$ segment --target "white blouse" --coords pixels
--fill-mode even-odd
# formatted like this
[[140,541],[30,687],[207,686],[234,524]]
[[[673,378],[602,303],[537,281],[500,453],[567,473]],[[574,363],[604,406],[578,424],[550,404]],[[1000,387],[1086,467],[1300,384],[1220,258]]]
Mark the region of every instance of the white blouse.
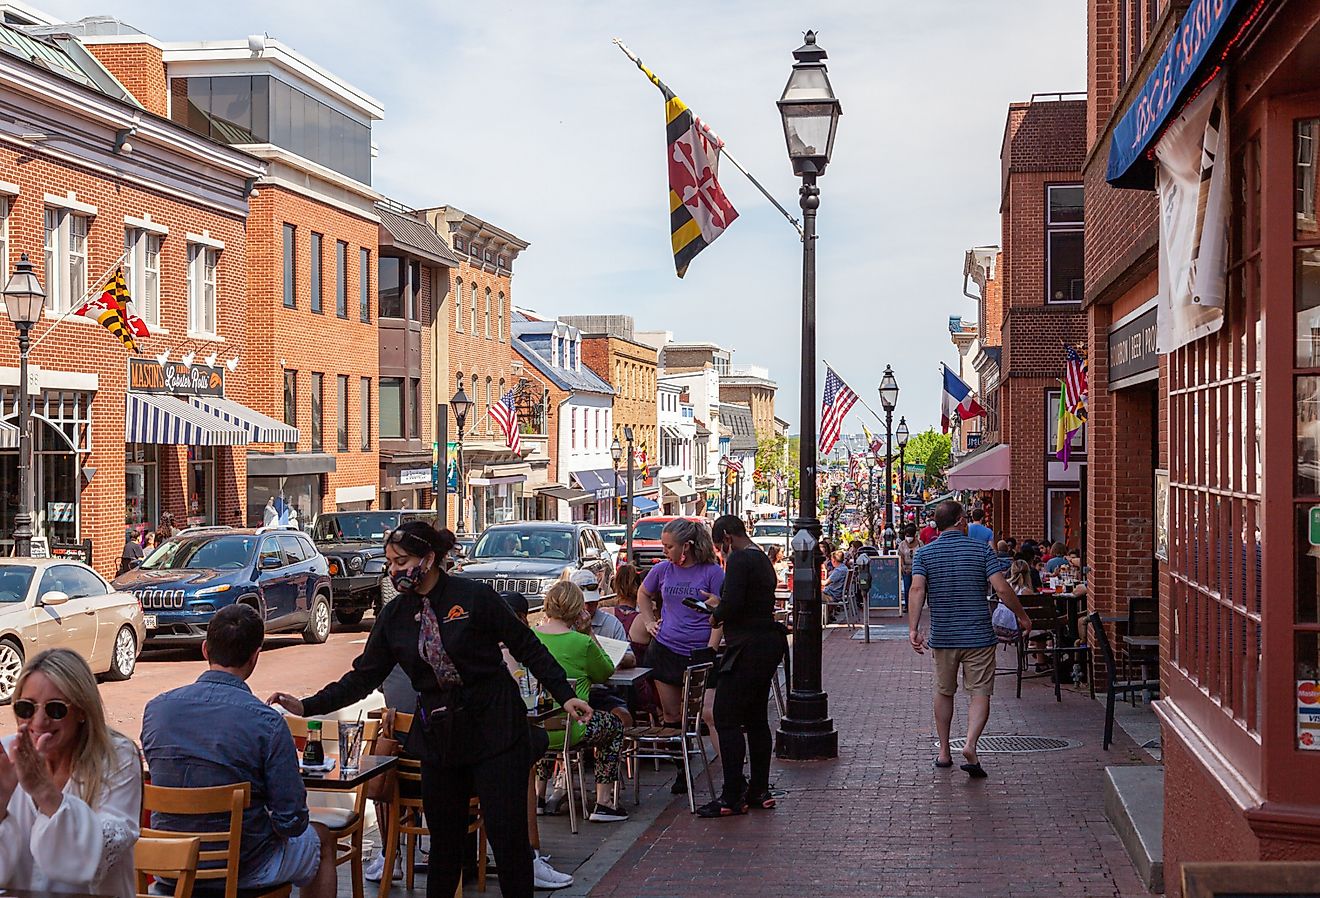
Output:
[[[115,757],[114,768],[103,782],[102,795],[96,807],[90,806],[78,796],[79,788],[72,779],[65,785],[63,802],[50,818],[40,813],[20,784],[8,804],[8,815],[0,824],[0,888],[102,895],[131,898],[136,894],[133,850],[139,835],[142,791],[142,766],[137,746],[124,736],[112,734]],[[6,749],[14,737],[4,740]]]

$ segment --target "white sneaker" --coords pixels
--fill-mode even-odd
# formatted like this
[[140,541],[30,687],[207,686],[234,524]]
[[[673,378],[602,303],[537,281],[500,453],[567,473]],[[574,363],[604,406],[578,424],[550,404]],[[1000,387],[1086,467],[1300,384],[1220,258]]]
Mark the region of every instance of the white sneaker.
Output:
[[534,888],[542,890],[555,890],[564,888],[572,885],[574,881],[572,877],[553,869],[546,859],[538,855],[534,859],[533,865],[534,877]]
[[[383,876],[384,866],[384,852],[377,852],[364,867],[364,879],[371,882],[380,882]],[[401,858],[396,857],[395,870],[390,880],[394,881],[402,880]]]

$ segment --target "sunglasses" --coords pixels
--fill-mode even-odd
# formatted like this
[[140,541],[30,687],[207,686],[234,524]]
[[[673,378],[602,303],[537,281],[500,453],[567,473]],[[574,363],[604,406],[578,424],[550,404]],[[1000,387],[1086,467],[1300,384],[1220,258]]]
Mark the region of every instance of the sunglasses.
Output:
[[434,549],[423,539],[404,530],[397,529],[390,532],[385,541],[385,545],[396,545],[401,547],[410,555],[417,557],[423,557]]
[[[51,700],[44,703],[44,710],[48,719],[55,720],[62,720],[69,714],[70,704],[60,700]],[[12,709],[16,718],[23,720],[28,720],[34,717],[37,709],[37,703],[27,699],[20,699],[12,702]]]

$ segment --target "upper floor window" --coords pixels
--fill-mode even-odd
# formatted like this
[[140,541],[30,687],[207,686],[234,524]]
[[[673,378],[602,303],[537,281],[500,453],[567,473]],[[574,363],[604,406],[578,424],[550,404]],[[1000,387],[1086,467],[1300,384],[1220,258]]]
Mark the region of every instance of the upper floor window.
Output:
[[347,244],[342,241],[337,241],[336,246],[336,316],[347,319]]
[[144,230],[131,228],[125,230],[125,258],[123,266],[125,285],[135,310],[151,328],[159,327],[160,322],[160,257],[162,245],[162,236]]
[[497,304],[497,339],[503,342],[504,338],[505,302],[505,296],[502,291],[498,293]]
[[86,297],[88,286],[87,270],[89,217],[65,209],[47,208],[44,213],[46,290],[52,312],[67,312]]
[[455,278],[453,294],[451,299],[455,312],[455,328],[456,332],[462,333],[464,329],[463,326],[463,283],[460,278]]
[[421,312],[420,301],[422,286],[422,271],[420,262],[413,261],[409,264],[407,290],[407,309],[409,321],[419,321]]
[[0,196],[0,263],[6,272],[10,271],[8,250],[9,246],[9,228],[10,198],[6,196]]
[[379,379],[378,416],[379,436],[383,439],[402,439],[404,435],[404,414],[405,400],[403,379],[394,377],[387,378],[383,377]]
[[283,306],[293,309],[296,305],[296,227],[292,224],[284,223],[282,228],[283,234],[283,254],[282,269],[283,291]]
[[492,335],[492,292],[488,286],[485,291],[484,335],[486,339],[490,339]]
[[1079,185],[1052,185],[1047,187],[1046,234],[1046,279],[1048,303],[1077,303],[1082,301],[1084,293],[1084,220],[1083,187]]
[[318,313],[323,312],[322,291],[322,279],[323,269],[322,246],[323,238],[321,234],[312,232],[310,243],[310,276],[309,280],[311,293],[311,312]]
[[404,262],[400,258],[388,256],[380,256],[378,260],[377,276],[378,288],[378,315],[382,318],[402,319],[404,315],[403,302],[404,285],[402,281],[405,273]]
[[220,251],[216,248],[200,244],[188,244],[188,260],[189,333],[215,337],[217,333],[217,305],[216,300],[218,263]]
[[311,375],[311,450],[316,451],[323,451],[323,390],[324,374],[314,371]]
[[370,321],[370,266],[371,254],[369,250],[361,247],[359,263],[359,316],[361,322],[366,323]]
[[470,315],[470,325],[471,331],[475,338],[478,333],[478,287],[476,283],[472,281],[471,286]]

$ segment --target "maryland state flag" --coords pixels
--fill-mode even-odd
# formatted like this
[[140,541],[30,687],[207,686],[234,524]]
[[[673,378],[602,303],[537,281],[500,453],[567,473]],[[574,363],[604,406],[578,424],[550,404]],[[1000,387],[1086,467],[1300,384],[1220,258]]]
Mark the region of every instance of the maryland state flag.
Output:
[[145,322],[130,310],[130,299],[122,272],[120,268],[106,284],[100,297],[83,303],[74,313],[95,320],[121,340],[126,347],[136,353],[140,352],[135,338],[144,338],[150,335]]
[[643,73],[664,94],[668,151],[669,199],[672,248],[678,277],[682,278],[693,258],[720,235],[738,216],[718,183],[718,164],[723,142],[662,82],[634,56],[629,53]]

